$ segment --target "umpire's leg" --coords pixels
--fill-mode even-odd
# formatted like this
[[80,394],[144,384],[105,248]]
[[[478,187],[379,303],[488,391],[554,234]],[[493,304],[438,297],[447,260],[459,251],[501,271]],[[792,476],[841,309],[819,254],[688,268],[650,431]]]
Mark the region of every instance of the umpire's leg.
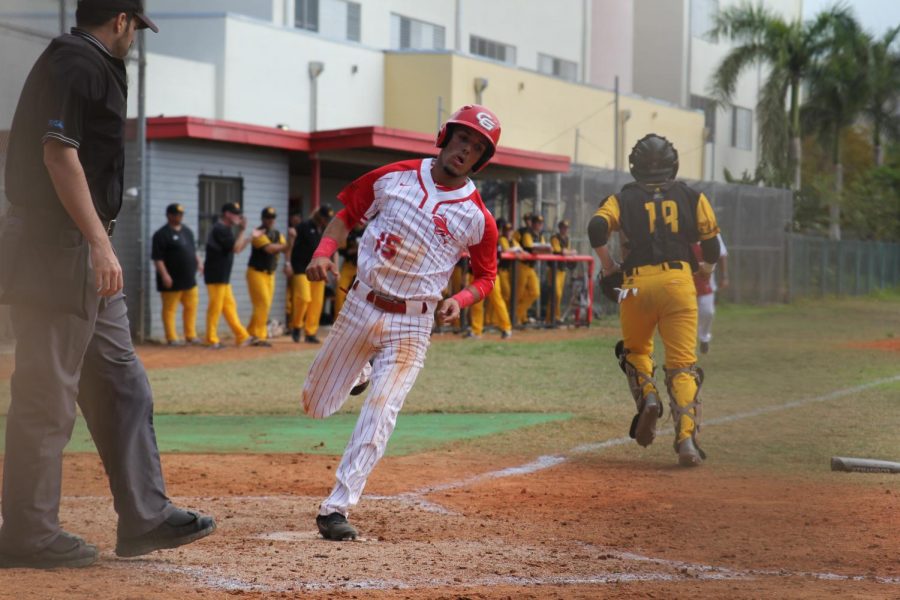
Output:
[[15,369],[11,381],[11,402],[7,418],[6,445],[4,461],[2,511],[3,523],[0,529],[0,550],[9,554],[32,554],[52,544],[60,534],[58,513],[61,493],[62,453],[71,436],[76,416],[75,401],[83,358],[93,330],[95,313],[87,319],[15,305],[11,311],[11,318],[17,341],[15,353]]
[[135,354],[131,338],[124,295],[120,293],[101,302],[94,333],[85,355],[79,391],[78,400],[106,470],[119,519],[118,527],[119,537],[131,537],[143,534],[161,524],[175,509],[166,496],[153,424],[153,405],[151,391],[143,365]]

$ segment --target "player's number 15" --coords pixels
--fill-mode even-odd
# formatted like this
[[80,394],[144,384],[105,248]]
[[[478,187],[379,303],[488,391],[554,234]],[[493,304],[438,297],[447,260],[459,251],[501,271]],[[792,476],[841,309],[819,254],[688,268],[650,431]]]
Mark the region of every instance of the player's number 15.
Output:
[[385,258],[389,260],[394,258],[397,254],[400,246],[402,242],[402,238],[394,234],[384,232],[382,231],[375,244],[375,252],[379,252]]

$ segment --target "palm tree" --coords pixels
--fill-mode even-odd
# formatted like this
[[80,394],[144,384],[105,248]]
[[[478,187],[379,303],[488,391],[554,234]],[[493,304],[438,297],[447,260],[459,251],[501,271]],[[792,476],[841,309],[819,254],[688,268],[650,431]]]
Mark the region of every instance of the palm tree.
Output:
[[808,100],[803,104],[801,123],[804,129],[814,134],[824,148],[829,149],[834,177],[834,193],[829,203],[829,238],[836,240],[841,239],[840,218],[841,199],[843,192],[842,134],[846,128],[855,124],[862,112],[869,94],[867,87],[870,78],[868,65],[869,51],[869,38],[852,17],[844,16],[835,24],[832,43],[827,52],[814,61],[807,73],[808,89]]
[[875,155],[876,166],[884,166],[884,157],[883,136],[893,139],[900,139],[900,52],[891,49],[900,34],[900,26],[888,30],[880,40],[869,40],[868,59],[868,94],[863,112],[872,127],[872,139]]
[[[713,95],[719,102],[728,103],[733,95],[740,75],[746,68],[761,63],[770,68],[757,105],[762,166],[774,183],[784,185],[790,181],[793,168],[793,190],[799,190],[801,183],[801,159],[800,88],[815,60],[830,47],[836,22],[849,17],[848,8],[836,6],[820,14],[814,20],[787,22],[780,16],[762,5],[743,4],[726,8],[719,13],[709,36],[714,41],[724,38],[735,44],[713,75],[711,86]],[[789,94],[789,112],[785,114],[785,100]]]

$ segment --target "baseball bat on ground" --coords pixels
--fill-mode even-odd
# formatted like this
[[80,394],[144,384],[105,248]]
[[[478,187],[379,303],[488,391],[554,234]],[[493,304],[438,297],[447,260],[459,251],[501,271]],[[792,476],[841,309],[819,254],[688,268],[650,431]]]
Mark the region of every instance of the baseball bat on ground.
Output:
[[871,473],[900,473],[900,462],[894,462],[881,460],[847,457],[831,457],[831,471],[837,471]]

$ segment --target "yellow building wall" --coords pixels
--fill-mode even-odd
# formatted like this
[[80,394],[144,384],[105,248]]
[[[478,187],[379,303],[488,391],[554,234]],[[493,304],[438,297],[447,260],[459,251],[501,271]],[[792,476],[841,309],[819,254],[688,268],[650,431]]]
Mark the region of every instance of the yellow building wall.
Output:
[[[612,92],[492,62],[448,54],[414,54],[388,53],[386,57],[385,126],[434,133],[437,123],[437,97],[442,96],[446,116],[458,107],[476,100],[474,82],[475,78],[487,78],[488,84],[481,101],[497,114],[502,124],[501,145],[518,149],[566,155],[574,162],[611,169],[615,166],[614,143],[614,96]],[[630,96],[619,96],[620,111],[630,111],[630,116],[623,126],[622,168],[627,171],[627,155],[634,143],[644,135],[651,132],[667,137],[680,153],[679,177],[700,179],[702,175],[704,119],[702,113],[673,106],[666,103]],[[576,129],[579,137],[576,158]]]

